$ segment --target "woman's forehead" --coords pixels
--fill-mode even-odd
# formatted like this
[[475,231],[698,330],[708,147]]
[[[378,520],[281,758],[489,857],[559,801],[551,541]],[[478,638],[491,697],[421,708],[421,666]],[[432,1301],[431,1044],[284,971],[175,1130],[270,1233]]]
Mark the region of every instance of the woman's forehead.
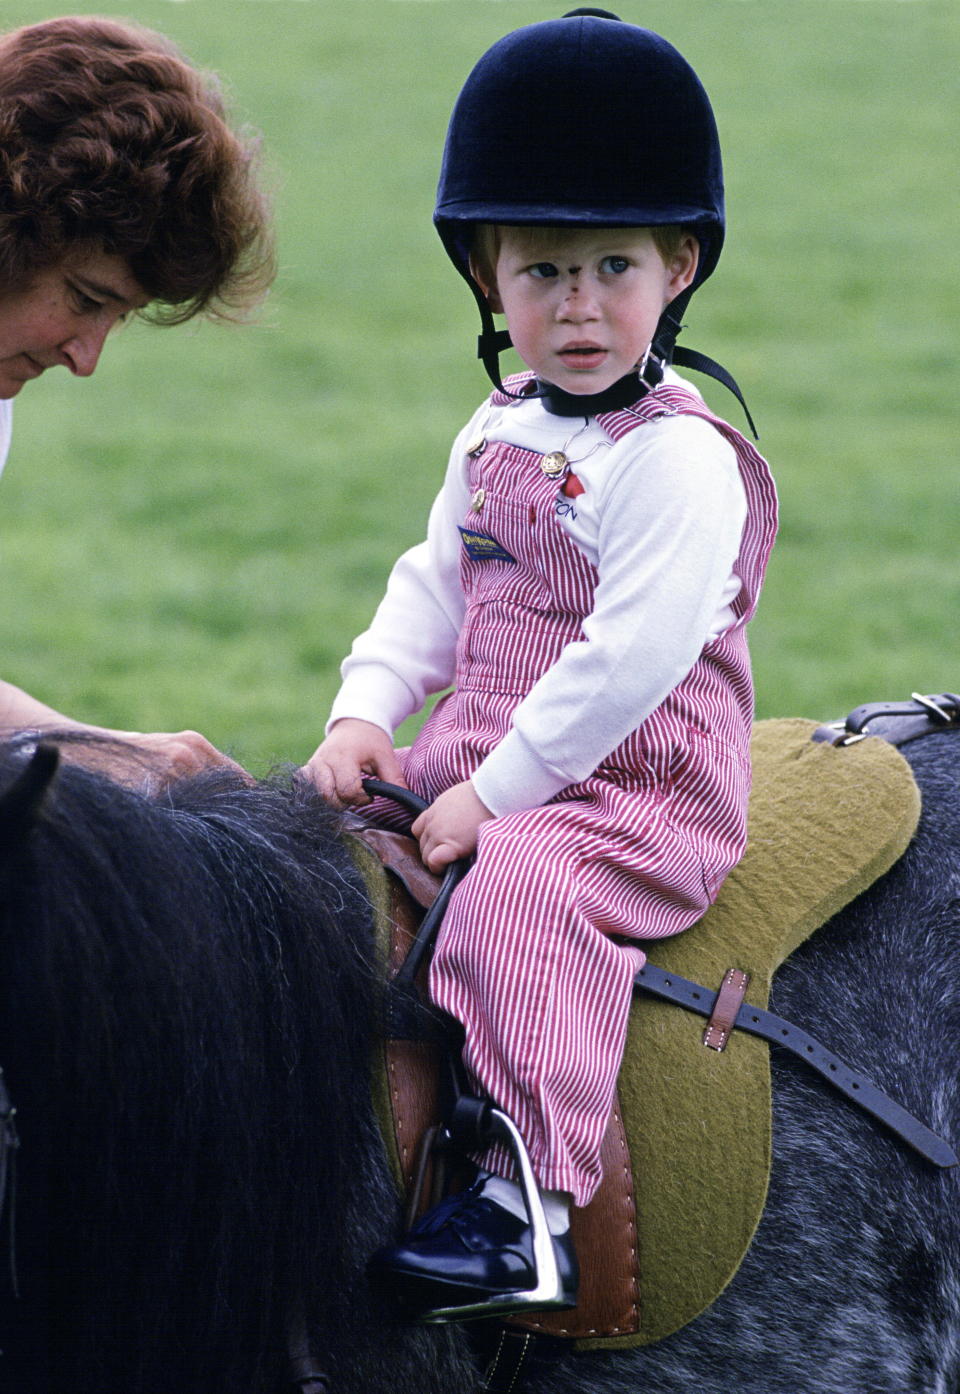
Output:
[[150,297],[136,279],[124,258],[106,253],[102,250],[88,248],[77,252],[68,257],[62,265],[62,269],[106,299],[115,301],[131,308],[142,308],[149,303]]

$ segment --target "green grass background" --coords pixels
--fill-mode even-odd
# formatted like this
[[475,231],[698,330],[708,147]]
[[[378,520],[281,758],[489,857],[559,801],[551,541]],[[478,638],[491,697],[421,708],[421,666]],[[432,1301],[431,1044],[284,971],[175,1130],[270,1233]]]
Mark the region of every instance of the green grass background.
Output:
[[[305,760],[318,741],[342,655],[375,606],[392,558],[420,536],[452,435],[486,389],[473,353],[476,311],[431,228],[432,200],[445,125],[457,89],[477,56],[509,27],[558,15],[567,5],[509,0],[201,0],[104,3],[75,10],[125,15],[166,31],[199,63],[223,73],[238,117],[262,130],[267,174],[274,190],[282,272],[267,308],[255,326],[126,327],[109,345],[92,382],[52,372],[18,398],[13,452],[0,488],[0,665],[5,676],[79,719],[147,730],[195,726],[259,773],[277,760]],[[619,0],[622,17],[657,28],[690,58],[713,96],[726,157],[730,233],[717,276],[694,300],[684,341],[727,364],[743,385],[779,482],[784,523],[752,638],[760,715],[837,716],[863,700],[960,687],[957,430],[957,160],[960,9],[955,0]],[[38,0],[0,0],[0,24],[10,27],[58,12]],[[735,401],[708,386],[707,398],[740,425]]]

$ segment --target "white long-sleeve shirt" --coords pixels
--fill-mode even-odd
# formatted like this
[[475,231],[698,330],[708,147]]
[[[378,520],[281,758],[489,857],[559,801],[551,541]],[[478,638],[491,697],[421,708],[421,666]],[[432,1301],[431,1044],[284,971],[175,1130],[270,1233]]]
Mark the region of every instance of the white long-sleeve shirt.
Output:
[[10,446],[12,429],[12,401],[8,399],[0,399],[0,475],[2,473]]
[[426,540],[399,558],[370,628],[356,640],[341,669],[343,681],[329,721],[358,716],[390,734],[432,694],[454,683],[457,636],[465,611],[459,576],[461,538],[457,527],[468,517],[470,498],[465,456],[477,439],[500,440],[543,454],[562,449],[585,490],[556,517],[599,573],[593,609],[583,625],[585,641],[569,645],[515,710],[513,729],[473,775],[480,800],[498,816],[545,802],[567,785],[584,778],[646,718],[691,668],[705,645],[733,622],[731,606],[742,584],[733,569],[746,516],[746,500],[734,450],[711,424],[693,416],[668,414],[614,442],[594,420],[553,416],[535,399],[504,406],[483,404],[454,442],[444,483],[431,511]]

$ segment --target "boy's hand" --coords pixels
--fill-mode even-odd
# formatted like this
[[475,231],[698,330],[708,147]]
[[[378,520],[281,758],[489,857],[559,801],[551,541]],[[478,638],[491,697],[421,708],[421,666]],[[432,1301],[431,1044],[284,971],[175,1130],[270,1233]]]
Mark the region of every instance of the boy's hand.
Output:
[[380,727],[361,719],[345,718],[335,722],[326,738],[300,772],[315,785],[326,800],[338,808],[369,803],[371,799],[362,788],[361,780],[364,776],[373,775],[387,782],[406,787],[403,773],[390,739]]
[[434,802],[412,825],[412,832],[419,840],[422,859],[431,872],[437,873],[450,863],[475,852],[480,824],[495,817],[474,792],[473,783],[469,780],[453,786],[438,797]]

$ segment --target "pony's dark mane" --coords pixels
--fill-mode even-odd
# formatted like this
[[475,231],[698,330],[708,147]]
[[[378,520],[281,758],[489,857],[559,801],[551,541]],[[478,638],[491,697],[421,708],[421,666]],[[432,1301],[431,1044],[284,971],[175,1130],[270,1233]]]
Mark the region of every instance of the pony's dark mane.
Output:
[[[310,1310],[311,1323],[343,1323],[338,1296],[349,1284],[321,1237],[342,1222],[372,1143],[360,1130],[331,1124],[354,1115],[366,1077],[373,996],[366,897],[332,815],[316,796],[275,782],[253,786],[220,769],[175,784],[153,799],[65,761],[36,819],[0,872],[0,945],[4,966],[0,996],[0,1057],[19,1116],[21,1215],[40,1196],[64,1251],[49,1255],[30,1252],[32,1237],[21,1225],[19,1263],[23,1296],[14,1316],[20,1325],[33,1314],[36,1347],[50,1362],[35,1388],[75,1390],[76,1350],[87,1338],[100,1363],[88,1371],[90,1391],[114,1390],[111,1371],[143,1367],[122,1391],[273,1388],[284,1356],[276,1334],[298,1320],[302,1293],[325,1293],[327,1311]],[[0,755],[0,790],[25,764],[22,751]],[[63,1329],[45,1330],[42,1312],[50,1296]],[[107,1266],[124,1298],[102,1292],[98,1275]],[[49,1272],[52,1293],[37,1292],[37,1273]],[[81,1309],[68,1313],[66,1295],[83,1292]],[[50,1080],[70,1107],[53,1109]],[[163,1372],[150,1370],[163,1340]],[[33,1158],[54,1158],[41,1177]]]

